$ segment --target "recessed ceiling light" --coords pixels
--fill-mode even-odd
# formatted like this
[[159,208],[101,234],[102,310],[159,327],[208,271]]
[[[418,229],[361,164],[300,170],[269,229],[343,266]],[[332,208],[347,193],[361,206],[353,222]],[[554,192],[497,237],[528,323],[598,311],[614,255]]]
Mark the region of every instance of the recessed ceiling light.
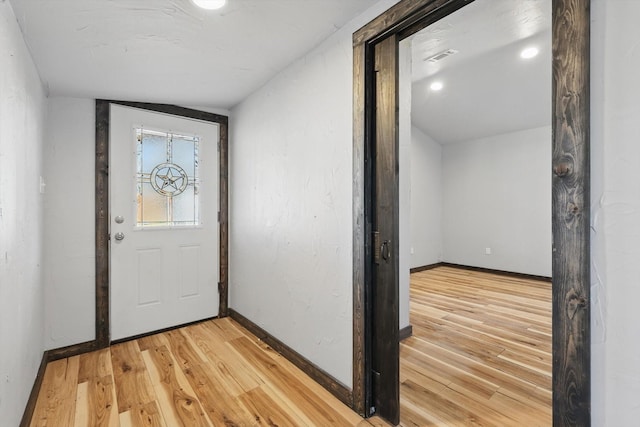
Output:
[[221,8],[226,4],[226,0],[192,0],[193,3],[197,6],[201,8],[209,10],[213,10]]
[[521,51],[521,55],[520,53],[521,58],[526,59],[530,59],[538,55],[539,51],[539,49],[535,47],[530,47]]
[[430,89],[433,91],[438,91],[442,90],[444,86],[442,82],[440,81],[436,81],[432,83],[431,82]]

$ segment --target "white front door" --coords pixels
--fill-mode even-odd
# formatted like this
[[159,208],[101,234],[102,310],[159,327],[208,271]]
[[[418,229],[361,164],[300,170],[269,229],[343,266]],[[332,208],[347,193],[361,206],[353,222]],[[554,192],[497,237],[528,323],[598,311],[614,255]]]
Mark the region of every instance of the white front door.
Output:
[[218,221],[218,151],[219,129],[218,124],[111,104],[109,172],[110,200],[110,235],[111,339],[116,340],[211,317],[218,315],[219,242]]

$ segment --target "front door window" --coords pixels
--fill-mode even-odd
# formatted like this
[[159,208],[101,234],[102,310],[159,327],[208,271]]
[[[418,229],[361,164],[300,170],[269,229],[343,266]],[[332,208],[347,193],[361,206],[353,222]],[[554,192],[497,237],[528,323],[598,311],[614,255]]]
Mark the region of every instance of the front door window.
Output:
[[200,190],[198,149],[199,136],[184,135],[141,127],[136,129],[137,179],[136,178],[137,228],[152,227],[193,226],[200,225],[199,210],[199,194]]

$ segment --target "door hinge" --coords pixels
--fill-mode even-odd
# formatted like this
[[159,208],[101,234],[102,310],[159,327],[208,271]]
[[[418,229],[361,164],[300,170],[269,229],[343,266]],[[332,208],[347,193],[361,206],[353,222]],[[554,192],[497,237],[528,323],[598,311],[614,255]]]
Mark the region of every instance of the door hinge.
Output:
[[373,250],[374,260],[375,264],[380,264],[381,252],[380,238],[380,234],[378,231],[374,231],[373,234]]
[[218,292],[220,293],[222,292],[222,288],[223,286],[222,282],[218,282]]
[[217,220],[219,224],[221,221],[221,213],[219,210],[217,214]]

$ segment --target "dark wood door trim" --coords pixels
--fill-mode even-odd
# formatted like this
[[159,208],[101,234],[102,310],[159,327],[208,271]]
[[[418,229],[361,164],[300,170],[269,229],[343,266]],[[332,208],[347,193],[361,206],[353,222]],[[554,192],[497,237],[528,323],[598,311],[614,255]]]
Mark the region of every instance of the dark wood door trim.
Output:
[[218,124],[220,141],[219,156],[219,251],[220,274],[218,287],[219,291],[219,317],[228,316],[228,120],[227,116],[171,105],[108,100],[96,100],[96,119],[95,209],[96,278],[95,289],[96,318],[95,325],[95,348],[104,348],[110,344],[109,245],[109,190],[108,186],[110,105],[115,104],[210,122]]
[[590,426],[590,190],[590,0],[553,0],[553,123],[552,225],[554,245],[552,259],[553,326],[553,422],[555,426]]
[[97,348],[103,348],[108,346],[110,341],[110,326],[109,307],[110,303],[109,284],[109,181],[108,176],[109,154],[109,144],[110,102],[103,100],[96,100],[95,119],[96,134],[95,139],[95,262],[96,269],[95,298],[95,339]]
[[353,186],[352,191],[353,203],[353,234],[352,257],[353,265],[352,292],[353,307],[352,320],[353,324],[352,377],[353,409],[362,416],[368,416],[371,405],[369,400],[370,378],[366,373],[370,367],[370,356],[366,355],[369,342],[367,338],[370,310],[365,310],[365,277],[370,278],[371,260],[371,249],[370,240],[365,237],[371,234],[371,226],[365,225],[365,216],[370,219],[370,197],[366,197],[364,181],[370,174],[370,163],[365,164],[367,145],[370,139],[366,127],[368,122],[365,118],[365,101],[366,87],[365,70],[368,57],[367,51],[368,47],[365,43],[358,43],[354,46],[353,57],[353,88],[354,92],[353,109]]
[[[553,407],[554,425],[590,425],[590,363],[589,190],[589,123],[589,66],[590,0],[553,0],[553,84],[552,93],[553,113],[552,206],[553,244]],[[458,0],[402,0],[354,34],[353,172],[353,393],[354,409],[362,415],[369,415],[371,382],[368,373],[370,369],[370,289],[371,283],[370,188],[372,144],[371,83],[372,58],[371,45],[395,33],[399,39],[414,33],[472,1]]]
[[372,296],[371,301],[372,319],[371,356],[373,376],[372,398],[377,414],[395,424],[399,423],[399,294],[397,284],[399,280],[399,186],[398,164],[399,154],[398,125],[398,41],[396,35],[391,35],[374,45],[375,119],[375,131],[373,139],[372,159],[373,163],[372,172],[372,221],[374,233],[373,245],[374,259]]

